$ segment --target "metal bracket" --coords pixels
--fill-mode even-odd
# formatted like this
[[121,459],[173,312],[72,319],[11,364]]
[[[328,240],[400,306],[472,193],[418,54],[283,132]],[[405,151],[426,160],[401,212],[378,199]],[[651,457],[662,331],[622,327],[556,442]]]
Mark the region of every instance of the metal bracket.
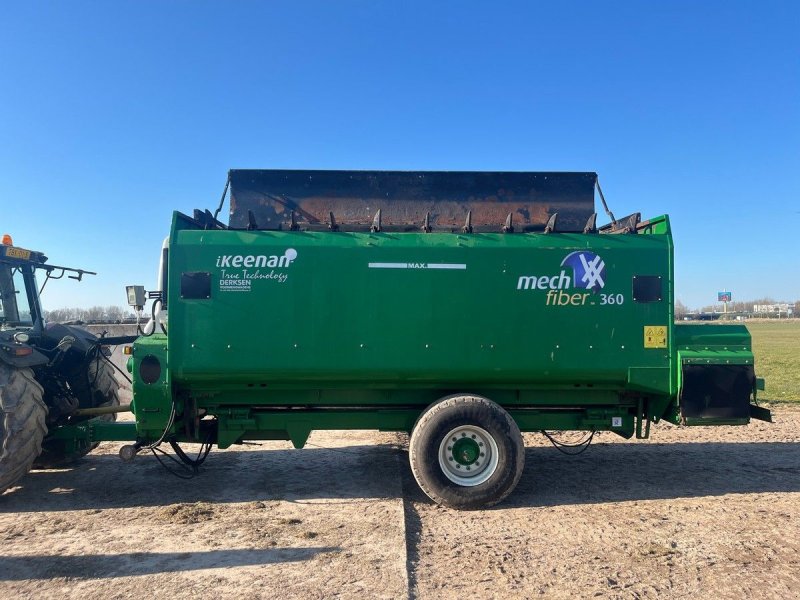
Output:
[[508,213],[504,226],[502,228],[502,233],[514,233],[513,220],[513,213]]
[[252,210],[247,210],[248,221],[247,231],[257,230],[258,228],[255,216]]
[[463,233],[469,234],[473,233],[472,220],[472,212],[470,209],[467,213],[465,224],[462,229]]
[[558,213],[554,213],[549,219],[545,227],[544,232],[546,234],[554,232],[556,227],[557,221]]
[[[651,420],[647,410],[647,404],[641,396],[638,400],[636,420],[636,439],[645,439],[649,437],[650,431]],[[644,432],[643,430],[643,421],[645,422]]]
[[422,231],[426,233],[431,233],[432,229],[430,225],[430,212],[426,212],[424,223],[422,227]]
[[381,232],[381,209],[378,209],[374,217],[370,230],[372,232]]
[[292,209],[290,216],[290,231],[298,231],[299,227],[296,221],[295,211],[293,210]]
[[586,234],[593,233],[597,233],[597,228],[596,223],[597,217],[597,213],[593,213],[589,218],[582,232]]

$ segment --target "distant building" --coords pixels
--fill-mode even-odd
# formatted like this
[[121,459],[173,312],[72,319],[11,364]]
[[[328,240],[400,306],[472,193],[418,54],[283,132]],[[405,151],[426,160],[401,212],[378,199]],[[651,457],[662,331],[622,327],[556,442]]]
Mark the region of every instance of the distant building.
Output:
[[776,304],[771,304],[753,305],[753,314],[789,314],[791,310],[789,303],[780,303]]

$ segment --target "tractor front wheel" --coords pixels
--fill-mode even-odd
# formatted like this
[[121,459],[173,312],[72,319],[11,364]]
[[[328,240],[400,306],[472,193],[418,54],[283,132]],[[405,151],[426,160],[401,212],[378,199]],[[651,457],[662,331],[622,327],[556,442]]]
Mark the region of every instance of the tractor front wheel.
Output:
[[441,399],[426,410],[415,425],[410,442],[410,464],[415,478],[423,491],[437,503],[458,509],[477,509],[489,507],[503,500],[517,485],[524,467],[524,446],[520,431],[515,421],[504,409],[487,398],[469,395],[456,395]]
[[0,494],[28,473],[42,449],[42,441],[47,432],[46,422],[47,408],[43,400],[43,387],[35,380],[32,370],[28,368],[16,368],[0,362]]

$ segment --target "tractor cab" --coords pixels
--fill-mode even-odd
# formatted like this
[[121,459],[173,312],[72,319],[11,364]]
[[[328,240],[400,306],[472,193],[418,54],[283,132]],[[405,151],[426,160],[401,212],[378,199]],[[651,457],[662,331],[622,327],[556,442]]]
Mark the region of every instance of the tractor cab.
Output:
[[[4,234],[0,246],[0,330],[20,328],[31,328],[40,332],[44,326],[44,318],[39,296],[49,280],[66,277],[80,281],[85,274],[95,275],[95,272],[49,264],[47,256],[40,252],[14,246],[10,235]],[[44,280],[40,288],[37,282],[37,271],[44,271]]]
[[0,248],[0,329],[36,328],[41,329],[43,325],[43,315],[39,299],[39,290],[36,279],[36,269],[46,262],[47,257],[42,253],[13,246],[11,236],[4,234]]
[[[86,331],[59,324],[46,324],[40,300],[40,294],[50,279],[60,279],[65,276],[72,279],[81,280],[84,274],[96,274],[89,271],[54,265],[47,263],[48,258],[41,252],[15,246],[10,235],[5,234],[0,245],[0,361],[19,367],[33,367],[44,364],[54,365],[58,355],[58,363],[73,346],[84,352],[92,346],[86,339],[95,337]],[[44,272],[41,288],[37,280],[37,274],[41,276]]]

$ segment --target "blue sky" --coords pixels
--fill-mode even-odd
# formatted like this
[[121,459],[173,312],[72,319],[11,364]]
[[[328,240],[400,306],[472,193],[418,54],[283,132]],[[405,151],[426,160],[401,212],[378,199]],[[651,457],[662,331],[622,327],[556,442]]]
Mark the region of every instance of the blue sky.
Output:
[[18,245],[46,251],[52,262],[99,271],[99,277],[48,284],[45,308],[123,304],[125,283],[154,284],[160,243],[168,231],[171,211],[215,206],[229,168],[331,168],[597,171],[609,204],[618,216],[640,210],[644,217],[670,213],[676,244],[676,297],[692,307],[715,302],[717,290],[730,289],[736,301],[767,295],[790,301],[800,299],[800,269],[795,262],[800,231],[800,4],[794,2],[438,2],[73,2],[5,2],[0,23],[0,233],[10,232]]

